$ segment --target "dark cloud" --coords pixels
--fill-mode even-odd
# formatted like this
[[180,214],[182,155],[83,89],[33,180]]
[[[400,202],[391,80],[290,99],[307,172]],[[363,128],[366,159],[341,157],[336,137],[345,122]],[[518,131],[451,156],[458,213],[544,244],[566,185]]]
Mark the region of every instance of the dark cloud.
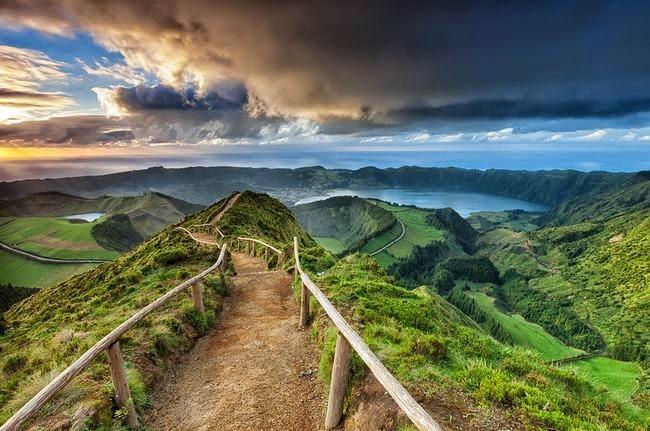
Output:
[[[164,85],[148,86],[140,85],[135,87],[116,87],[107,90],[103,89],[110,98],[107,102],[115,104],[114,109],[120,109],[130,112],[135,112],[165,110],[241,110],[247,102],[247,94],[244,86],[231,86],[225,91],[217,89],[201,95],[193,88],[177,90],[170,86]],[[226,98],[221,94],[227,94]]]
[[[462,2],[454,1],[419,2],[357,1],[213,1],[203,0],[135,2],[129,0],[99,1],[73,0],[65,1],[2,1],[0,10],[8,25],[19,23],[52,32],[88,31],[104,46],[121,52],[129,65],[151,71],[163,82],[180,91],[190,83],[205,95],[225,80],[240,82],[274,114],[316,117],[362,117],[365,106],[381,113],[405,106],[460,106],[476,100],[519,100],[558,106],[562,100],[601,100],[608,103],[646,96],[649,87],[650,5],[642,1],[613,2],[604,0],[587,2],[558,0],[549,2],[491,1]],[[505,114],[514,108],[496,106]],[[647,109],[644,103],[629,108]],[[568,109],[567,115],[580,110]]]
[[[4,144],[17,145],[28,143],[34,145],[92,145],[102,141],[102,135],[116,128],[123,128],[126,124],[125,120],[111,119],[101,115],[81,115],[77,116],[53,117],[46,120],[26,121],[8,125],[0,125],[0,139]],[[106,134],[103,143],[114,143],[119,139],[106,139]]]
[[619,117],[637,113],[650,111],[650,98],[598,101],[562,101],[544,102],[521,100],[483,100],[439,106],[414,106],[397,109],[376,115],[376,117],[391,121],[406,122],[413,120],[439,119],[454,120],[544,118],[542,119],[587,118],[608,118]]

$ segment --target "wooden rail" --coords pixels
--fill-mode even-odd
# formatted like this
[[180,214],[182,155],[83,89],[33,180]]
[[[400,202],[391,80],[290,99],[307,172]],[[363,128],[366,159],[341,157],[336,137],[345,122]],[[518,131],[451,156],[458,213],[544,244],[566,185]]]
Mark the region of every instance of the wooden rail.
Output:
[[214,264],[197,275],[183,282],[150,304],[143,308],[104,337],[56,377],[0,427],[0,431],[15,431],[25,422],[31,418],[49,401],[76,376],[80,374],[93,360],[103,352],[107,353],[112,378],[116,394],[116,403],[127,410],[127,423],[132,430],[138,427],[138,420],[130,394],[122,357],[119,346],[120,337],[139,322],[173,298],[190,287],[192,287],[192,296],[195,306],[200,312],[204,311],[200,282],[205,276],[216,269],[222,272],[225,270],[227,257],[227,245],[224,244],[217,260]]
[[316,299],[338,330],[335,354],[329,393],[325,427],[331,429],[337,426],[341,419],[343,411],[343,404],[348,373],[351,348],[355,351],[368,367],[380,383],[419,430],[428,431],[442,431],[442,429],[417,402],[381,362],[352,327],[350,326],[325,295],[311,280],[308,274],[302,270],[300,263],[298,239],[294,236],[295,277],[301,279],[301,310],[300,323],[302,327],[308,323],[309,305],[309,293],[313,294]]
[[284,252],[260,240],[254,238],[244,237],[238,237],[237,242],[235,248],[241,252],[245,252],[254,257],[256,256],[257,250],[256,243],[262,246],[264,250],[264,259],[268,264],[269,256],[269,249],[277,254],[278,254],[278,263],[281,264],[284,260]]

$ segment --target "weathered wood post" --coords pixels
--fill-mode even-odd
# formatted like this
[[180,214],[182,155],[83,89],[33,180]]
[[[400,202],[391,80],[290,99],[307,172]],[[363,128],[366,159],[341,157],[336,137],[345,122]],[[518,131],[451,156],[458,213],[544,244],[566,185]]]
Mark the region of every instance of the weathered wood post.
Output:
[[237,251],[241,251],[240,241],[238,237],[237,239],[237,243],[236,248]]
[[269,250],[268,246],[265,246],[265,256],[264,258],[267,263],[268,263],[268,260]]
[[333,363],[331,380],[326,417],[326,421],[325,425],[326,429],[331,429],[336,427],[340,421],[343,413],[343,406],[349,370],[349,363],[351,352],[351,347],[348,341],[339,332],[337,335],[335,354]]
[[107,352],[109,366],[112,379],[115,390],[116,398],[116,402],[120,408],[126,408],[127,414],[127,424],[131,430],[138,428],[138,419],[128,385],[128,382],[124,362],[119,344],[119,340],[108,347]]
[[310,311],[310,298],[309,291],[305,283],[301,281],[301,302],[300,323],[300,327],[305,327],[308,322]]
[[298,241],[297,237],[294,236],[294,261],[295,259],[294,266],[294,282],[298,279],[299,275],[298,267],[299,265],[299,250]]
[[200,281],[193,284],[191,288],[191,294],[195,308],[202,314],[206,311],[205,310],[203,299],[203,293],[202,284]]

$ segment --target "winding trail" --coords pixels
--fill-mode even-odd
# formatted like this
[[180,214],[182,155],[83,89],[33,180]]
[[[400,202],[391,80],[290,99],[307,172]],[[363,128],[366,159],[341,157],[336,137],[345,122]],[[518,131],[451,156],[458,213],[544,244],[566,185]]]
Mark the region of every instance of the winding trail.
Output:
[[56,258],[43,256],[13,247],[5,243],[0,241],[0,248],[6,251],[37,262],[49,264],[99,264],[112,261],[111,260],[101,259],[77,259],[69,258],[71,259]]
[[235,204],[241,195],[242,194],[238,192],[230,196],[229,198],[215,216],[211,219],[209,223],[213,225],[220,220],[223,215],[224,214]]
[[169,431],[266,430],[289,431],[318,430],[323,428],[325,401],[324,386],[317,376],[319,354],[307,332],[298,330],[299,311],[290,286],[293,279],[283,271],[265,271],[265,262],[241,253],[232,253],[233,262],[239,275],[232,277],[233,283],[214,331],[199,340],[193,350],[184,356],[167,382],[162,382],[154,392],[152,407],[143,419],[144,425],[153,431]]
[[393,245],[398,242],[404,237],[406,232],[406,228],[404,224],[399,218],[400,217],[395,216],[395,217],[397,221],[401,225],[402,231],[400,235],[395,239],[385,245],[379,249],[371,253],[369,253],[369,256],[373,256],[380,253]]

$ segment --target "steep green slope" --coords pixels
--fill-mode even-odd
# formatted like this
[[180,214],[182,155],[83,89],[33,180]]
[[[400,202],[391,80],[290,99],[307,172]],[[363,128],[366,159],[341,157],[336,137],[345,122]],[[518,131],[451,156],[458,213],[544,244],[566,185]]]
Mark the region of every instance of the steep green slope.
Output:
[[15,286],[11,284],[0,284],[0,316],[15,303],[20,301],[24,299],[37,291],[37,289],[25,287]]
[[463,218],[455,211],[451,208],[443,208],[441,209],[435,209],[431,214],[427,216],[427,222],[438,229],[446,230],[452,234],[465,251],[471,253],[474,248],[474,243],[479,233]]
[[650,365],[650,285],[648,278],[650,268],[650,210],[643,210],[612,218],[591,230],[591,235],[585,236],[585,224],[544,229],[535,235],[539,238],[556,238],[548,253],[558,253],[566,259],[559,268],[566,282],[559,290],[552,284],[542,284],[542,288],[548,291],[555,289],[554,295],[564,298],[570,298],[576,311],[591,322],[604,336],[607,343],[607,353],[618,359],[644,361],[647,369]]
[[392,225],[396,223],[395,217],[387,210],[364,199],[350,196],[342,196],[293,207],[292,210],[303,228],[315,237],[335,238],[345,245],[348,250],[357,250],[361,248],[372,238],[390,229]]
[[128,251],[144,240],[142,236],[134,227],[129,217],[123,214],[117,214],[111,216],[99,223],[93,226],[91,233],[98,243],[104,248],[121,252]]
[[[5,315],[8,330],[0,339],[0,423],[8,417],[52,378],[53,374],[62,370],[83,352],[120,323],[182,281],[208,267],[216,260],[219,249],[200,247],[184,232],[169,227],[116,260],[99,266],[83,274],[42,290],[12,307]],[[194,311],[189,295],[182,295],[127,333],[120,341],[127,363],[131,387],[138,410],[148,405],[148,389],[181,352],[191,347],[194,339],[211,325],[219,306],[224,289],[222,281],[215,276],[206,281],[205,298],[208,314],[203,318]],[[245,193],[221,220],[220,227],[227,235],[259,236],[289,252],[294,234],[307,244],[315,244],[300,228],[288,209],[268,196]],[[82,405],[91,407],[90,430],[100,423],[113,428],[119,421],[112,419],[110,379],[106,361],[97,360],[44,412],[55,412],[63,418],[70,418]],[[191,227],[194,219],[206,218],[209,208],[185,220],[184,226]]]
[[[366,257],[355,256],[339,261],[321,276],[315,278],[317,283],[352,322],[365,340],[387,366],[435,415],[442,409],[447,413],[437,420],[453,420],[458,426],[468,419],[458,412],[443,406],[462,405],[464,410],[479,404],[483,406],[482,412],[472,417],[472,425],[481,424],[488,429],[496,424],[501,429],[579,430],[644,430],[648,425],[648,411],[628,404],[624,406],[611,397],[598,391],[572,370],[551,367],[536,355],[520,348],[505,347],[467,322],[466,318],[437,295],[422,289],[411,291],[395,286],[374,261]],[[324,344],[321,372],[326,379],[329,374],[335,332],[328,328],[326,318],[318,318],[317,327]],[[358,378],[360,368],[356,363],[353,378]],[[503,424],[503,417],[511,418]]]
[[564,202],[543,217],[544,222],[555,225],[572,224],[588,221],[590,222],[601,221],[626,213],[650,208],[650,171],[637,173],[623,184],[619,186],[600,193],[590,193]]

